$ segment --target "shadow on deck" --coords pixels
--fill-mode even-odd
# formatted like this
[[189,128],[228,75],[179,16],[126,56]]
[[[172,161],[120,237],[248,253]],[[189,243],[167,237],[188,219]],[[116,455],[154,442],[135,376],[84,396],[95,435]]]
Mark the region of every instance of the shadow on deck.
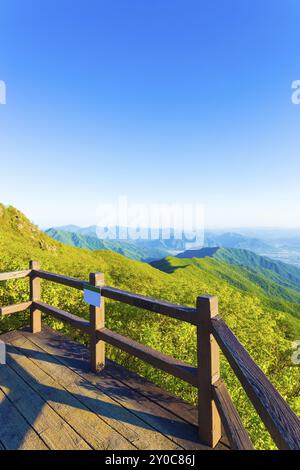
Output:
[[[0,337],[6,343],[7,355],[7,365],[0,365],[0,449],[118,449],[151,449],[156,450],[189,449],[210,449],[199,444],[196,408],[169,394],[143,378],[108,360],[104,371],[94,374],[89,371],[88,352],[86,348],[47,327],[43,327],[42,332],[34,335],[24,330],[11,332]],[[229,449],[225,439],[215,449]]]

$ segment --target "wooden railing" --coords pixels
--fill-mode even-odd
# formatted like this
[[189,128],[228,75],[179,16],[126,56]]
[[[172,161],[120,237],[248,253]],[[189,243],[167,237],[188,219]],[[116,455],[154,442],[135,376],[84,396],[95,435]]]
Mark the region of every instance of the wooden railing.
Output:
[[90,363],[92,371],[97,372],[105,367],[105,343],[112,345],[196,387],[198,391],[198,425],[200,442],[214,448],[221,437],[221,431],[223,426],[232,449],[244,450],[254,449],[251,442],[224,383],[220,378],[219,347],[221,349],[270,434],[279,449],[300,449],[300,420],[280,395],[219,315],[217,298],[213,296],[199,296],[195,308],[188,308],[113,288],[104,285],[104,275],[100,273],[90,273],[89,284],[100,288],[101,296],[195,325],[197,329],[197,367],[189,365],[105,328],[105,308],[103,298],[100,307],[90,306],[90,316],[89,321],[42,302],[40,280],[42,279],[81,290],[87,285],[85,281],[40,270],[39,261],[31,261],[28,270],[0,274],[0,281],[29,277],[30,286],[30,301],[0,308],[1,315],[9,315],[30,309],[30,328],[33,333],[41,332],[41,313],[47,314],[66,322],[90,336]]

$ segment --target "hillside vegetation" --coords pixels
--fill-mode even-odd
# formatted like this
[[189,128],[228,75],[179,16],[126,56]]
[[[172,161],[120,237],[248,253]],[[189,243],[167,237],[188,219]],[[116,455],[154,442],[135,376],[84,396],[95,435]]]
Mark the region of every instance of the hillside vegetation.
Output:
[[247,250],[222,248],[216,247],[208,247],[198,250],[189,250],[179,254],[176,258],[166,258],[162,260],[152,262],[151,264],[161,270],[170,273],[179,268],[187,268],[179,275],[184,276],[198,275],[203,276],[207,274],[207,270],[213,271],[214,275],[217,275],[231,284],[261,298],[264,302],[267,308],[281,309],[290,315],[285,315],[288,326],[287,331],[294,337],[300,337],[300,332],[299,328],[300,322],[300,270],[292,266],[279,261],[275,261],[265,257],[259,256]]
[[103,240],[94,235],[83,234],[79,232],[73,232],[52,228],[47,230],[46,229],[46,234],[52,237],[52,238],[65,244],[79,248],[85,248],[91,250],[110,250],[123,255],[133,260],[148,261],[161,258],[168,255],[169,253],[165,248],[158,243],[156,244],[136,242],[130,242],[114,240]]
[[[169,257],[154,266],[132,260],[108,250],[93,251],[76,248],[59,243],[40,231],[26,219],[24,215],[12,207],[6,208],[0,204],[0,272],[26,268],[30,259],[39,259],[43,269],[88,280],[88,273],[94,271],[104,271],[106,284],[193,307],[197,296],[206,293],[218,295],[221,314],[243,344],[294,410],[300,415],[299,385],[300,381],[300,368],[291,363],[291,340],[297,338],[299,327],[299,291],[283,285],[247,268],[209,257],[201,259],[182,259]],[[195,328],[190,325],[111,301],[106,301],[106,324],[111,329],[172,356],[196,365],[196,345]],[[257,448],[270,448],[274,446],[226,361],[222,358],[222,375],[254,443]],[[192,403],[196,402],[196,391],[186,384],[154,369],[146,364],[112,348],[107,348],[109,356]],[[82,293],[47,282],[42,282],[42,297],[44,301],[83,317],[88,317],[88,306],[82,302]],[[28,279],[0,283],[0,304],[5,305],[26,300],[28,296]],[[29,321],[27,313],[0,319],[0,332],[17,328]],[[57,321],[47,317],[47,323],[72,335],[75,339],[87,343],[86,337]]]

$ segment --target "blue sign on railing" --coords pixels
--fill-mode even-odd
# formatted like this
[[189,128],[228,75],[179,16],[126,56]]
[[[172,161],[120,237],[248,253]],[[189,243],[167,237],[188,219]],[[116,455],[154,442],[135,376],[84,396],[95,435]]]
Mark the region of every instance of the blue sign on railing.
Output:
[[84,301],[90,305],[97,307],[101,307],[101,293],[100,288],[92,286],[88,284],[84,286]]

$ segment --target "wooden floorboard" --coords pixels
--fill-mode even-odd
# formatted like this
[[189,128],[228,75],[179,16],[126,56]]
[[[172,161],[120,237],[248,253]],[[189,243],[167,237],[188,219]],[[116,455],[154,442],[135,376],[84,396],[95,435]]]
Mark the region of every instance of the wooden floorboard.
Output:
[[[143,427],[146,423],[158,432],[162,440],[162,435],[166,436],[179,446],[186,449],[206,449],[208,448],[199,444],[197,428],[187,423],[179,417],[174,415],[154,402],[109,375],[106,370],[96,375],[89,371],[89,363],[85,360],[72,358],[68,355],[61,356],[60,350],[53,343],[53,338],[50,334],[50,342],[42,340],[36,335],[32,336],[30,335],[29,339],[47,350],[54,357],[61,361],[83,379],[88,382],[92,382],[95,389],[111,397],[117,404],[122,406],[128,410],[144,422]],[[74,378],[70,376],[70,383],[74,382]],[[77,356],[80,347],[76,346]],[[82,347],[82,353],[84,354],[86,349]],[[65,343],[62,349],[65,351]]]
[[[163,390],[156,385],[150,382],[146,379],[108,359],[106,361],[106,369],[101,373],[107,373],[150,400],[153,401],[163,408],[184,420],[188,423],[197,426],[198,420],[196,407]],[[67,340],[64,345],[67,357],[73,357],[79,359],[85,358],[88,362],[88,353],[87,349],[79,345],[74,348],[71,341]],[[57,332],[55,332],[47,327],[44,327],[42,335],[55,346],[60,346],[61,342],[64,338]]]
[[[48,449],[45,443],[31,427],[22,415],[18,411],[6,395],[0,390],[0,439],[2,444],[5,449],[10,450],[20,449],[21,450],[44,450]],[[5,365],[1,365],[0,369],[5,368]]]
[[[26,331],[16,331],[0,336],[7,344],[7,365],[0,366],[0,379],[1,407],[4,411],[4,416],[0,411],[0,448],[29,448],[72,449],[76,448],[91,449],[151,449],[156,450],[195,449],[210,450],[198,442],[196,409],[134,373],[108,360],[104,371],[94,374],[89,371],[88,350],[84,347],[47,327],[43,327],[43,332],[34,335]],[[16,429],[16,437],[11,436],[13,428],[11,424],[3,431],[2,420],[11,413],[14,424],[20,416],[20,422]],[[223,439],[215,450],[228,449],[227,441]]]
[[[198,432],[195,429],[198,425],[198,418],[197,407],[190,404],[166,391],[146,379],[108,359],[106,362],[105,370],[101,372],[101,377],[109,381],[110,377],[125,385],[136,392],[139,396],[147,398],[146,402],[151,401],[168,412],[168,416],[173,415],[173,420],[178,418],[181,424],[183,420],[190,425],[194,425],[194,432]],[[50,328],[45,326],[41,334],[47,342],[47,344],[64,351],[62,357],[69,360],[73,358],[78,360],[77,365],[78,363],[82,369],[81,360],[86,358],[85,366],[87,371],[89,371],[89,367],[88,363],[89,355],[87,348],[67,338],[59,332],[55,332]],[[224,429],[223,435],[215,450],[230,450],[230,445]],[[196,438],[198,443],[198,434]]]
[[0,379],[0,388],[8,397],[14,406],[36,432],[50,449],[56,449],[60,450],[71,449],[90,449],[90,446],[71,428],[69,424],[60,417],[47,403],[47,401],[42,399],[40,395],[35,392],[10,366],[10,361],[7,365],[1,368]]
[[[160,449],[171,448],[177,448],[170,441],[162,436],[133,415],[129,411],[118,404],[108,396],[100,392],[91,382],[83,381],[81,377],[76,374],[67,367],[57,361],[55,356],[46,354],[42,349],[38,348],[26,338],[19,338],[11,343],[17,347],[11,352],[18,351],[25,355],[27,360],[26,371],[30,370],[35,378],[38,373],[38,382],[43,384],[47,383],[41,372],[45,372],[51,376],[55,381],[56,386],[53,397],[49,396],[49,387],[43,387],[42,393],[47,395],[48,400],[51,399],[59,403],[69,401],[72,397],[71,405],[70,416],[66,415],[66,419],[72,420],[73,424],[77,430],[83,428],[86,430],[85,423],[86,418],[81,411],[83,407],[89,414],[96,417],[100,417],[98,429],[100,438],[104,439],[107,434],[107,448],[133,448],[133,446],[140,448],[156,448]],[[78,422],[74,424],[74,418],[76,414],[76,408],[80,410]],[[60,388],[60,397],[55,391]],[[19,362],[16,354],[13,359]],[[66,393],[71,396],[65,397]],[[126,446],[123,441],[127,442]]]
[[[90,411],[83,403],[76,398],[66,389],[60,386],[60,384],[36,365],[35,362],[26,357],[20,355],[18,347],[14,348],[8,345],[9,353],[9,363],[14,370],[23,377],[30,387],[37,391],[37,392],[62,419],[66,422],[88,443],[91,448],[99,450],[118,449],[126,450],[135,448],[128,439],[124,438],[95,414]],[[24,342],[22,347],[24,348]]]
[[[53,365],[40,362],[40,367],[51,369],[51,374],[74,394],[80,395],[83,400],[95,410],[95,406],[106,418],[115,418],[115,426],[135,426],[134,431],[140,435],[139,440],[136,444],[142,449],[152,448],[156,449],[175,448],[202,448],[198,442],[197,429],[182,422],[171,414],[166,412],[150,401],[141,397],[132,390],[110,377],[106,377],[102,374],[96,375],[88,371],[88,365],[85,361],[80,366],[71,358],[62,358],[63,363]],[[56,349],[50,348],[52,360],[60,361],[61,357]],[[30,337],[30,342],[39,342],[39,337]],[[48,349],[49,345],[45,346],[45,342],[40,342],[41,346]],[[104,402],[108,405],[103,408]],[[85,387],[84,391],[80,388]]]

